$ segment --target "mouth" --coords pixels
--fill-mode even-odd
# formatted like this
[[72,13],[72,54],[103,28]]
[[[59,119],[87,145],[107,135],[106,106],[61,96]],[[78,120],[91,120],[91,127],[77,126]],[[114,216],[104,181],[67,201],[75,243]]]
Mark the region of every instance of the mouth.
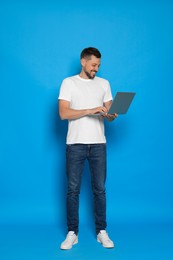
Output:
[[96,71],[91,71],[91,72],[94,76],[96,73]]
[[93,71],[93,70],[89,72],[87,71],[85,71],[86,76],[90,79],[93,79],[95,77],[96,73],[96,71]]

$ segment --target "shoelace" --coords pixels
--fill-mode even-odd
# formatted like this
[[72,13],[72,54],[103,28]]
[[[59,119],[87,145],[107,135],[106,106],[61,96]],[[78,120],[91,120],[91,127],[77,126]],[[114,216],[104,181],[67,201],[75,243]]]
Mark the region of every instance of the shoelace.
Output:
[[110,240],[107,233],[105,232],[102,233],[101,231],[101,235],[103,238],[104,239],[108,241],[110,241]]
[[75,233],[69,233],[67,237],[70,238],[72,238]]

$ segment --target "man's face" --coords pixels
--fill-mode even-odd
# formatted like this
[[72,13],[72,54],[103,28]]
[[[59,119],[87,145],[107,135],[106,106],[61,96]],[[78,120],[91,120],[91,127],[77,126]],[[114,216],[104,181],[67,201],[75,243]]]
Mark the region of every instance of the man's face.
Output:
[[95,76],[99,68],[100,64],[100,58],[98,58],[93,55],[89,58],[90,59],[85,58],[84,57],[81,61],[83,72],[85,73],[86,77],[90,79],[94,79]]

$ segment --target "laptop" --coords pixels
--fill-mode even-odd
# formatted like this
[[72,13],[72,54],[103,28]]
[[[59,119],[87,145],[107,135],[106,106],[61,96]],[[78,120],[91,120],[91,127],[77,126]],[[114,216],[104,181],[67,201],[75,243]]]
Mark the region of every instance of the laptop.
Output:
[[117,92],[116,95],[108,112],[108,114],[115,114],[115,113],[119,115],[120,114],[126,114],[129,108],[136,93],[134,92]]

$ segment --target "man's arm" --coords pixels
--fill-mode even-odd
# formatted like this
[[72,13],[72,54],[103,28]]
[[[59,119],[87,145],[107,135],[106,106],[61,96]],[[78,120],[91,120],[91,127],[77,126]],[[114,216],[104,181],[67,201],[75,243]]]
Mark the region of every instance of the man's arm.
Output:
[[106,107],[102,106],[90,109],[86,109],[78,110],[70,108],[70,102],[65,100],[59,100],[59,111],[60,117],[62,120],[66,119],[71,120],[80,118],[85,116],[94,114],[99,113],[106,113],[107,111]]
[[[108,121],[112,121],[119,115],[117,114],[107,114],[107,112],[104,116]],[[106,106],[106,108],[108,112],[112,103],[112,100],[109,101],[104,103],[105,108]]]

